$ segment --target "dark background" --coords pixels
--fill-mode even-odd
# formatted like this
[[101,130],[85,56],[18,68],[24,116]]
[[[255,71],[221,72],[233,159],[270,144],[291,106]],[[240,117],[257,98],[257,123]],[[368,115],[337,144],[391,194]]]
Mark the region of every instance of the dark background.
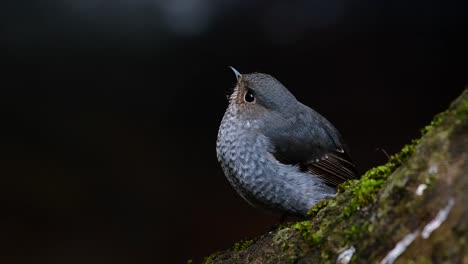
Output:
[[326,116],[343,134],[361,171],[387,161],[380,147],[392,154],[420,134],[419,130],[454,99],[468,82],[467,41],[466,1],[345,0],[280,2],[276,1],[155,0],[113,1],[96,0],[30,1],[3,1],[0,5],[0,58],[3,65],[0,75],[0,263],[183,263],[190,258],[197,259],[230,246],[240,239],[255,237],[269,230],[278,220],[277,216],[266,215],[250,207],[235,194],[224,177],[215,156],[215,143],[218,126],[227,105],[226,97],[236,81],[229,65],[244,73],[258,71],[272,74],[292,91],[299,100]]

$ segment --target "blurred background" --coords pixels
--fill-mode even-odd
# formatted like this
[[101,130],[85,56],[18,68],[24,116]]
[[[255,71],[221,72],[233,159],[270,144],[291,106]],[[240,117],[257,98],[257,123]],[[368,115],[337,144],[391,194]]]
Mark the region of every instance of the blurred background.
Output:
[[467,51],[467,1],[341,0],[318,1],[150,0],[15,0],[0,3],[0,111],[0,263],[182,263],[191,258],[197,260],[215,251],[230,247],[234,242],[259,236],[278,222],[279,216],[267,215],[248,206],[229,186],[216,159],[215,144],[219,124],[227,105],[226,97],[235,85],[235,77],[227,66],[231,65],[244,73],[257,71],[272,74],[303,102],[327,117],[342,133],[361,172],[387,161],[382,149],[391,155],[420,134],[420,129],[459,95],[468,82]]

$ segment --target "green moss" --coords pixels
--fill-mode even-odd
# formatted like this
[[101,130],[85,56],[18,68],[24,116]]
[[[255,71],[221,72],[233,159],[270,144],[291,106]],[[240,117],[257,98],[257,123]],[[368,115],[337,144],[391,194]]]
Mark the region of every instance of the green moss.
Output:
[[352,225],[349,229],[345,231],[345,235],[349,241],[349,239],[353,239],[357,237],[357,233],[359,232],[360,228],[355,225]]
[[[346,182],[339,186],[339,193],[349,192],[351,197],[348,201],[342,200],[337,204],[338,199],[342,199],[338,196],[332,199],[322,201],[316,204],[308,213],[309,216],[316,216],[321,209],[329,208],[331,214],[334,215],[334,219],[322,218],[317,226],[315,223],[313,227],[311,221],[305,221],[294,223],[291,227],[299,232],[302,237],[312,245],[318,245],[327,241],[324,236],[327,232],[329,224],[334,225],[341,222],[344,235],[342,241],[343,246],[359,238],[363,234],[367,233],[374,228],[369,222],[357,221],[351,226],[346,226],[344,218],[351,217],[356,212],[362,208],[371,204],[375,201],[377,194],[384,185],[388,176],[397,169],[400,165],[408,160],[415,151],[416,146],[420,140],[414,140],[411,144],[404,146],[400,152],[390,157],[388,163],[371,169],[364,174],[359,181],[355,180]],[[322,251],[323,255],[322,260],[329,259],[331,252]],[[344,202],[343,206],[337,209],[336,206]],[[286,244],[282,244],[286,247]]]
[[254,242],[253,240],[246,240],[244,241],[245,240],[237,242],[236,242],[233,247],[233,249],[237,251],[242,250],[244,250],[250,247]]
[[460,120],[464,118],[468,115],[468,100],[463,100],[465,101],[460,102],[460,104],[457,108],[455,112],[455,117],[459,120]]
[[390,157],[389,161],[386,165],[391,170],[390,174],[392,172],[403,163],[407,161],[412,155],[415,151],[416,146],[420,143],[420,139],[414,139],[416,140],[412,140],[410,144],[405,145],[400,152]]
[[442,112],[442,113],[437,114],[433,119],[430,124],[425,126],[421,131],[422,136],[423,136],[433,129],[435,127],[439,125],[443,119],[443,115],[444,117],[446,114],[446,112]]
[[312,232],[312,226],[310,221],[306,220],[307,221],[303,221],[295,223],[291,226],[291,227],[299,232],[299,233],[303,238],[305,240],[314,245],[318,245],[322,242],[323,238],[320,232]]
[[296,263],[298,258],[296,255],[290,255],[288,258],[288,262],[291,263]]
[[279,231],[284,229],[290,227],[291,223],[292,222],[284,222],[279,224],[278,224],[276,228],[276,231]]
[[220,253],[219,251],[213,253],[209,256],[204,258],[203,263],[204,264],[213,264],[215,259],[217,258]]
[[323,250],[320,255],[321,255],[322,261],[320,262],[326,264],[330,264],[332,263],[330,259],[330,256],[328,251]]
[[351,199],[347,205],[343,209],[343,213],[345,217],[349,217],[362,208],[367,206],[374,202],[378,192],[382,188],[386,181],[387,176],[396,170],[399,166],[410,158],[415,151],[416,147],[420,140],[420,139],[411,141],[411,144],[405,145],[400,152],[390,157],[387,164],[375,167],[366,172],[358,183],[347,188],[353,194]]
[[316,245],[322,242],[323,237],[320,235],[318,234],[320,233],[312,233],[310,237],[311,242]]
[[381,187],[383,186],[384,182],[383,180],[367,179],[352,190],[353,196],[349,204],[343,209],[343,213],[346,218],[352,215],[361,208],[366,206],[370,204],[374,201],[377,194]]
[[347,190],[351,188],[353,186],[359,181],[357,180],[348,180],[337,186],[337,191],[338,193],[342,193]]
[[300,222],[294,223],[291,227],[299,232],[304,239],[308,241],[312,241],[313,240],[312,237],[313,237],[312,230],[311,222],[307,220],[306,221],[302,221]]
[[292,243],[284,242],[281,244],[281,248],[284,252],[285,251],[292,247],[293,245]]
[[352,197],[348,204],[343,208],[343,213],[346,218],[352,215],[361,208],[366,206],[373,202],[377,193],[383,185],[385,181],[381,178],[390,173],[391,169],[386,166],[379,166],[368,171],[362,178],[360,182],[351,189]]
[[287,263],[295,263],[298,258],[299,258],[298,253],[298,248],[295,243],[295,240],[291,240],[291,238],[294,234],[293,229],[294,228],[288,227],[285,228],[277,231],[277,232],[272,239],[274,244],[279,246],[282,252],[281,255],[281,259],[285,261]]
[[318,203],[313,206],[315,207],[313,207],[308,211],[307,215],[311,217],[315,216],[321,209],[327,206],[330,200],[323,200]]
[[[369,221],[354,221],[352,226],[347,225],[345,218],[349,218],[362,208],[370,205],[375,202],[378,193],[385,184],[388,176],[409,159],[415,152],[420,139],[416,139],[409,144],[404,146],[399,153],[391,156],[386,164],[371,169],[364,174],[360,180],[354,180],[348,181],[338,186],[338,193],[349,193],[343,197],[351,197],[347,200],[342,200],[343,198],[339,196],[317,203],[308,213],[309,216],[316,216],[322,209],[327,208],[327,213],[333,215],[333,219],[322,218],[317,220],[312,226],[311,221],[304,221],[295,223],[291,227],[299,232],[302,237],[312,245],[319,245],[327,242],[329,237],[334,235],[329,233],[331,226],[335,226],[334,229],[339,230],[342,235],[340,246],[346,246],[361,238],[363,234],[372,232],[374,228]],[[427,125],[422,131],[423,135],[427,133],[442,122],[441,115],[437,115],[428,127]],[[334,253],[331,251],[323,250],[321,257],[323,261],[329,260]],[[337,223],[341,228],[336,228]]]
[[[320,249],[320,255],[321,263],[329,263],[334,260],[339,249],[347,247],[360,240],[367,234],[373,233],[380,228],[379,223],[372,222],[363,215],[355,214],[361,209],[374,203],[379,192],[385,184],[388,176],[403,164],[414,154],[421,139],[417,139],[404,146],[399,153],[391,156],[386,164],[371,169],[364,174],[360,180],[352,180],[345,182],[337,187],[338,195],[329,200],[325,200],[318,203],[308,212],[308,216],[314,217],[312,221],[308,220],[282,226],[278,229],[277,235],[284,231],[281,236],[275,236],[275,245],[279,246],[283,252],[283,260],[297,261],[300,255],[296,252],[301,246],[301,241],[290,242],[291,229],[296,230],[307,243]],[[430,124],[424,127],[421,131],[423,137],[445,121],[448,114],[453,118],[452,113],[459,120],[468,116],[468,99],[463,99],[453,104],[449,110],[434,117]],[[254,242],[250,240],[234,243],[233,250],[242,250],[251,246]],[[204,264],[211,264],[219,255],[218,251],[205,259]],[[357,262],[359,253],[352,256],[352,262]],[[422,259],[417,259],[414,263],[424,263]],[[433,180],[429,178],[428,186],[431,187]],[[437,174],[431,174],[430,177],[437,177]],[[365,247],[373,247],[366,243]],[[345,219],[350,217],[354,219]],[[468,98],[468,94],[464,98]]]
[[366,233],[369,232],[369,223],[365,222],[364,223],[356,224],[355,224],[350,227],[344,232],[346,240],[349,241],[355,240],[359,238],[361,235]]

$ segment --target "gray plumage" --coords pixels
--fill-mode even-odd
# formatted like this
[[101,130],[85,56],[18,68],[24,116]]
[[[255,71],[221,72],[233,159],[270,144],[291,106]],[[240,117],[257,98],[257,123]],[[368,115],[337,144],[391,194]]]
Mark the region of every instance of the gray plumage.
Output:
[[218,159],[229,182],[242,197],[253,206],[286,214],[305,216],[309,209],[318,202],[334,195],[336,186],[346,180],[356,178],[357,173],[340,134],[325,118],[310,108],[302,104],[278,81],[270,75],[259,73],[241,75],[237,73],[238,82],[229,100],[229,104],[219,128],[216,148]]

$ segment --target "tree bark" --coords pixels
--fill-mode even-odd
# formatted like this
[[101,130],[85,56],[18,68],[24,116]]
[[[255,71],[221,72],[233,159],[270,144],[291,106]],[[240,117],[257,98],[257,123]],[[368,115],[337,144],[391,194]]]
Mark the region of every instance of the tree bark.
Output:
[[372,169],[362,176],[361,180],[348,182],[342,185],[339,192],[335,197],[320,204],[312,209],[310,219],[281,227],[255,240],[237,244],[234,248],[214,254],[204,259],[205,263],[355,263],[468,263],[468,89],[452,103],[448,110],[436,116],[431,124],[423,129],[423,136],[403,148],[401,152],[391,157],[387,164]]

